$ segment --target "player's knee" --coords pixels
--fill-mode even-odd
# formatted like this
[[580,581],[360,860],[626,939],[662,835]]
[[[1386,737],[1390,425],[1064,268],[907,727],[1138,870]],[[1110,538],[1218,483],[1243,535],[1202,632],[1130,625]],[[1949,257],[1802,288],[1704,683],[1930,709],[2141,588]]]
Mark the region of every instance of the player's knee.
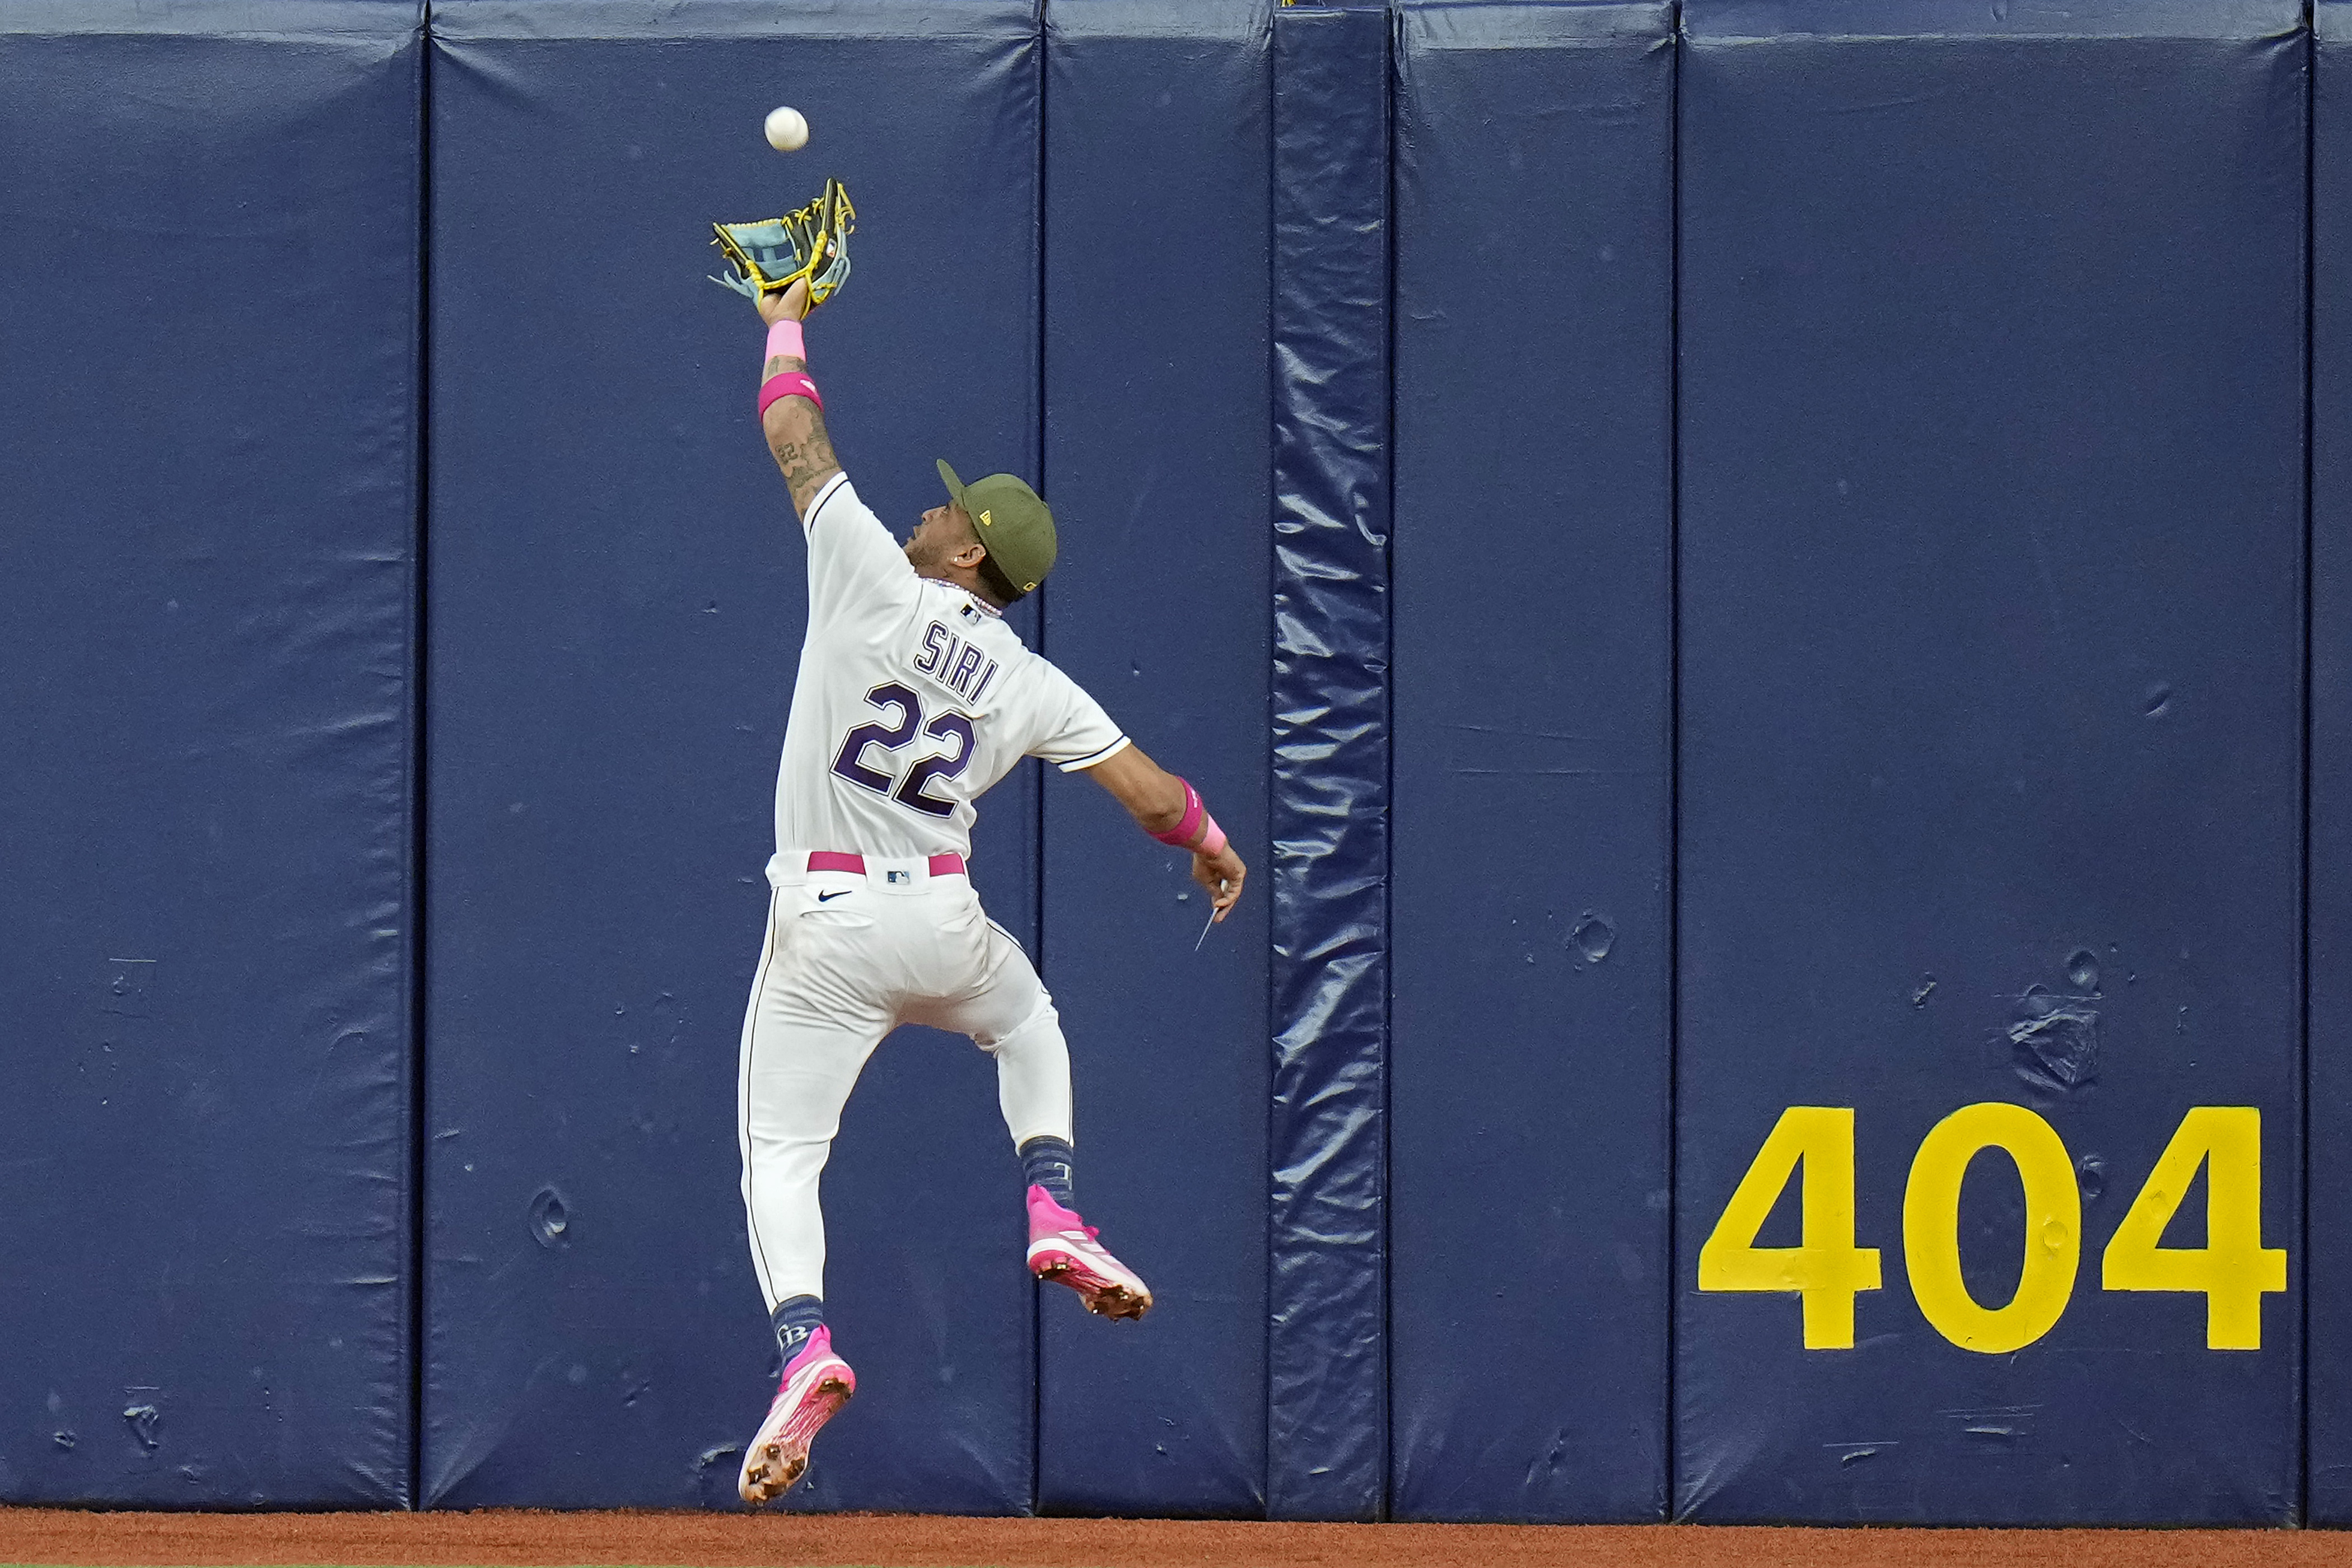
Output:
[[1048,1035],[1058,1043],[1060,1035],[1057,1011],[1049,1000],[1041,998],[1037,1006],[1029,1016],[1009,1029],[990,1037],[973,1036],[974,1042],[982,1049],[993,1056],[1018,1055]]

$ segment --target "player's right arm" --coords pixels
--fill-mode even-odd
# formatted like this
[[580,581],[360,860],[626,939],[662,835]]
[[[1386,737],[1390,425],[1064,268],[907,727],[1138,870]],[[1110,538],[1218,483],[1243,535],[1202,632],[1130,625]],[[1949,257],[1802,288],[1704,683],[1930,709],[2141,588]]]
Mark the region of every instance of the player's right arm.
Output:
[[[1176,831],[1188,814],[1188,792],[1182,781],[1160,767],[1131,743],[1083,770],[1116,797],[1145,832],[1158,837]],[[1213,920],[1221,921],[1239,900],[1246,874],[1246,866],[1203,812],[1197,830],[1182,847],[1192,852],[1192,877],[1209,893],[1214,911]],[[1202,852],[1213,837],[1214,853]]]
[[[764,437],[784,478],[808,543],[812,622],[895,608],[913,592],[917,580],[913,567],[890,532],[856,496],[837,460],[801,353],[773,352],[763,363],[761,425]],[[803,319],[807,309],[807,285],[798,281],[778,294],[764,294],[755,302],[769,328]],[[768,383],[788,377],[783,387],[772,389]]]
[[[822,411],[811,398],[795,395],[780,397],[768,407],[761,420],[764,437],[783,475],[797,512],[806,523],[811,504],[829,478],[841,471],[829,440]],[[777,294],[761,294],[756,304],[764,323],[803,320],[808,309],[808,284],[803,279]],[[765,362],[761,380],[782,374],[807,374],[803,359],[782,354]]]

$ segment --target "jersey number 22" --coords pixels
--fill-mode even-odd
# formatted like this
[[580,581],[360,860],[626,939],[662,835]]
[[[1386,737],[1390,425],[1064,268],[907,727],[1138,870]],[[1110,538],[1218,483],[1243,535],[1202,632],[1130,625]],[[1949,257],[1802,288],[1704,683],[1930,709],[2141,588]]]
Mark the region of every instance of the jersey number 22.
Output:
[[[897,710],[893,721],[858,725],[849,731],[832,765],[832,772],[853,784],[887,795],[917,811],[942,818],[951,816],[956,802],[929,794],[926,787],[933,778],[950,781],[961,775],[971,761],[976,742],[971,719],[950,710],[926,720],[918,694],[900,683],[889,682],[876,686],[866,694],[866,702],[878,710]],[[864,757],[868,745],[880,745],[894,753],[914,741],[919,731],[936,740],[954,742],[953,752],[940,752],[916,760],[901,775],[868,765]]]

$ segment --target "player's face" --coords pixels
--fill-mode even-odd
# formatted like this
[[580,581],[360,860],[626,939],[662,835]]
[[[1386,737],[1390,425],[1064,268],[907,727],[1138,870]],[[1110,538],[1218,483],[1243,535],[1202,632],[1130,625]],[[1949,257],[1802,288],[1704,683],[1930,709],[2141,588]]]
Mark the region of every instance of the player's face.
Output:
[[967,516],[950,503],[925,510],[903,548],[908,560],[921,575],[940,576],[955,554],[977,540]]

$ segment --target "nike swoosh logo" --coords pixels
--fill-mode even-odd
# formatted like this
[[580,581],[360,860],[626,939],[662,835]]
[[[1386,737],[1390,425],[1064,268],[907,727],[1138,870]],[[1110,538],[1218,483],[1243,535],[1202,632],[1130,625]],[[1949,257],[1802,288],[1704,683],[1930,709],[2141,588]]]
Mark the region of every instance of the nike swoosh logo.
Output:
[[817,901],[824,902],[846,895],[849,889],[842,889],[828,893],[820,893],[817,897]]

